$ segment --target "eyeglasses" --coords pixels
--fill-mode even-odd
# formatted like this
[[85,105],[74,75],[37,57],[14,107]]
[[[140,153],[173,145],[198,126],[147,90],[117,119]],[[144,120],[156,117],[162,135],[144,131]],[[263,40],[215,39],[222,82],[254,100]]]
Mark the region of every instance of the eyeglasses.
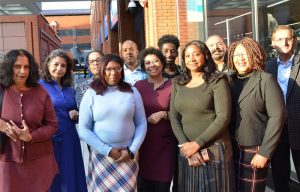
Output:
[[287,42],[291,42],[295,39],[293,37],[289,37],[287,38],[279,38],[273,41],[275,41],[280,43],[284,42],[289,41]]
[[89,64],[95,64],[95,63],[99,64],[101,60],[99,57],[98,59],[90,60],[89,59]]
[[155,64],[153,65],[160,63],[160,60],[154,60],[152,61],[148,60],[146,61],[145,59],[144,64],[146,65]]
[[123,70],[121,67],[117,67],[115,68],[105,68],[105,72],[108,73],[112,73],[112,71],[119,73]]
[[245,53],[241,53],[237,54],[234,54],[233,57],[235,58],[239,58],[243,57],[243,58],[247,57],[247,54]]

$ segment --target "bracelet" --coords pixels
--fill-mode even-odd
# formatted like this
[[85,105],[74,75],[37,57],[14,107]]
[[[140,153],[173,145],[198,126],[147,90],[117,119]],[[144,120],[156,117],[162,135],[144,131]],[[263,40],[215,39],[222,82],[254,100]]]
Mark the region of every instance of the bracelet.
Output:
[[129,155],[130,159],[134,159],[134,152],[133,154],[129,148],[128,146],[127,148],[126,148]]

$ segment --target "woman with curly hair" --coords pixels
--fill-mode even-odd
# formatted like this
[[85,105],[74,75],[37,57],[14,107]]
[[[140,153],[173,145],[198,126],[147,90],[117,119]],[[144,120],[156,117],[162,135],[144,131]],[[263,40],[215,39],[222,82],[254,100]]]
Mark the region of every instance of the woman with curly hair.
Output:
[[139,166],[140,164],[139,176],[138,191],[143,192],[154,191],[161,192],[165,192],[169,191],[172,178],[174,174],[177,148],[176,139],[172,131],[171,125],[168,116],[172,83],[171,79],[165,78],[163,76],[163,72],[166,62],[164,56],[160,50],[151,47],[143,50],[140,55],[140,61],[141,67],[147,74],[147,79],[136,82],[135,85],[142,97],[147,119],[147,133],[144,141],[140,149],[140,153]]
[[187,44],[182,55],[183,57],[182,70],[181,74],[175,77],[171,97],[170,117],[173,130],[178,140],[181,154],[179,156],[179,175],[178,191],[200,192],[215,191],[229,192],[233,191],[234,184],[231,143],[228,128],[231,112],[231,99],[229,86],[225,75],[217,70],[208,47],[202,41],[194,40]]
[[266,184],[270,159],[279,141],[282,130],[282,126],[284,121],[284,102],[280,88],[278,84],[271,74],[263,72],[265,59],[265,53],[257,41],[247,37],[231,44],[228,51],[228,66],[237,73],[232,78],[231,86],[232,96],[232,111],[231,132],[233,140],[234,157],[236,170],[236,176],[237,190],[246,192],[249,191],[265,191]]

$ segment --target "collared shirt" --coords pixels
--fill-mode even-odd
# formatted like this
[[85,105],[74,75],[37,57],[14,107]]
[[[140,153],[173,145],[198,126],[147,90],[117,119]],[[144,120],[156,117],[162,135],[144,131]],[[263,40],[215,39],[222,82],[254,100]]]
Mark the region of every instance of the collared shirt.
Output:
[[125,82],[130,83],[128,84],[134,85],[136,81],[143,80],[147,78],[147,74],[142,70],[140,66],[139,66],[133,71],[130,70],[126,65],[126,63],[124,66]]
[[286,64],[282,63],[279,57],[277,59],[278,68],[277,75],[277,80],[280,86],[283,93],[285,102],[286,102],[286,96],[288,87],[288,83],[291,71],[292,63],[293,63],[294,53],[291,58],[288,60]]

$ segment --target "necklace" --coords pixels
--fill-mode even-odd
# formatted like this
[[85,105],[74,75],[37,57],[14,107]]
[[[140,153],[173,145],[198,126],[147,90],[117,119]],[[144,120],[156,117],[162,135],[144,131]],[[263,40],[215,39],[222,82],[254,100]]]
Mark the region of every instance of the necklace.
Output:
[[249,77],[250,77],[253,72],[252,70],[252,72],[244,76],[241,76],[237,74],[237,78],[240,79],[245,79]]

